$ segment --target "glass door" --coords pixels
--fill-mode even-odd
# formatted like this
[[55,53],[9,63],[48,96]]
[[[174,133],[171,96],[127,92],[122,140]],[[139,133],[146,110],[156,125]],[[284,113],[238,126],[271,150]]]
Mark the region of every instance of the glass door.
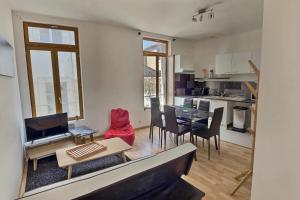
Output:
[[61,96],[60,98],[60,102],[62,106],[62,112],[66,112],[71,116],[80,116],[80,104],[79,100],[81,97],[79,96],[78,77],[78,73],[80,73],[79,69],[77,65],[76,52],[66,52],[58,51],[57,54],[58,62],[60,86],[60,92]]
[[144,107],[150,107],[150,98],[154,97],[158,97],[159,98],[162,105],[166,103],[166,59],[165,57],[155,56],[144,56]]
[[33,85],[31,87],[34,89],[31,92],[32,103],[36,105],[34,106],[35,112],[37,116],[42,116],[56,113],[55,93],[52,63],[52,55],[51,51],[39,50],[30,50],[29,56],[30,58],[31,66],[30,70],[32,75],[31,77]]

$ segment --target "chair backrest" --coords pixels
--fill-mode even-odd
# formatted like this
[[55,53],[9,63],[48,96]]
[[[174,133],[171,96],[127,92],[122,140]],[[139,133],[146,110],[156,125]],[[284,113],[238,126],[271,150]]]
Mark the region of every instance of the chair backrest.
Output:
[[129,112],[126,110],[119,108],[115,109],[112,109],[111,112],[111,128],[114,129],[121,129],[130,125],[129,116]]
[[198,108],[198,110],[206,111],[209,112],[210,102],[208,101],[200,100]]
[[212,116],[212,121],[210,125],[210,128],[209,129],[211,134],[214,135],[219,135],[220,133],[220,128],[223,115],[224,107],[219,107],[221,108],[216,108],[214,111],[213,118]]
[[169,131],[176,134],[178,133],[178,124],[176,119],[176,115],[175,108],[167,105],[164,106],[165,121],[166,131]]
[[150,98],[150,100],[151,108],[152,106],[156,106],[160,107],[160,101],[158,97],[154,97]]
[[184,101],[184,105],[183,106],[187,108],[193,108],[193,99],[191,98],[185,98]]
[[160,103],[158,98],[152,98],[150,99],[151,107],[151,125],[157,126],[161,128],[163,127],[162,114],[160,110]]

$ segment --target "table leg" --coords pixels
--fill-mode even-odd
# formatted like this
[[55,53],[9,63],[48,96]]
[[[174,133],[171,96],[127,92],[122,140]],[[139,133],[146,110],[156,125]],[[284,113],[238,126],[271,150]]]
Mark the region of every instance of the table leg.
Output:
[[75,136],[72,138],[74,139],[74,143],[77,144],[77,137]]
[[94,141],[94,138],[92,133],[90,136],[91,142]]
[[124,152],[122,152],[122,155],[121,153],[123,160],[124,164],[127,160]]
[[72,166],[68,166],[68,179],[70,179],[72,175]]
[[85,144],[86,142],[86,140],[84,136],[82,137],[81,138],[81,144]]
[[33,162],[33,168],[35,172],[37,169],[37,159],[34,159]]

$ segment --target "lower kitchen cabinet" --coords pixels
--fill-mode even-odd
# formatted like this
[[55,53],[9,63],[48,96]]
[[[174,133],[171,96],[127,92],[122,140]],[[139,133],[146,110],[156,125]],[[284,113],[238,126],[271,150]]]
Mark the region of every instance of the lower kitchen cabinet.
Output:
[[185,97],[174,97],[174,105],[177,106],[183,106],[184,105],[184,101]]
[[[233,102],[221,100],[217,100],[203,99],[199,99],[205,101],[209,101],[210,103],[210,112],[214,112],[215,109],[220,107],[224,107],[223,117],[222,120],[221,125],[221,129],[227,129],[228,124],[231,124],[233,121]],[[212,119],[210,117],[209,122],[209,126],[210,124]]]

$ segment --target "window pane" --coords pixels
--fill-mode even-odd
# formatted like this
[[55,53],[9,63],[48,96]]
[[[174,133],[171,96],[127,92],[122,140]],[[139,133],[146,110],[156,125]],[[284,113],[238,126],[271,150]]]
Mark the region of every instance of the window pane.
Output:
[[163,53],[167,53],[166,47],[166,43],[159,42],[147,40],[143,40],[143,51],[154,52]]
[[29,41],[32,42],[44,43],[59,44],[75,45],[75,36],[73,31],[63,30],[54,29],[46,28],[32,27],[28,27]]
[[30,50],[31,61],[32,73],[34,91],[36,110],[36,115],[38,116],[42,116],[56,113],[55,99],[53,79],[52,65],[51,56],[51,52],[49,51]]
[[58,52],[59,70],[60,75],[61,95],[61,100],[63,112],[67,112],[69,117],[81,116],[80,115],[79,97],[78,86],[77,65],[76,57],[76,53],[74,52]]
[[154,56],[144,56],[144,107],[150,107],[150,98],[152,97],[156,97],[156,57]]

